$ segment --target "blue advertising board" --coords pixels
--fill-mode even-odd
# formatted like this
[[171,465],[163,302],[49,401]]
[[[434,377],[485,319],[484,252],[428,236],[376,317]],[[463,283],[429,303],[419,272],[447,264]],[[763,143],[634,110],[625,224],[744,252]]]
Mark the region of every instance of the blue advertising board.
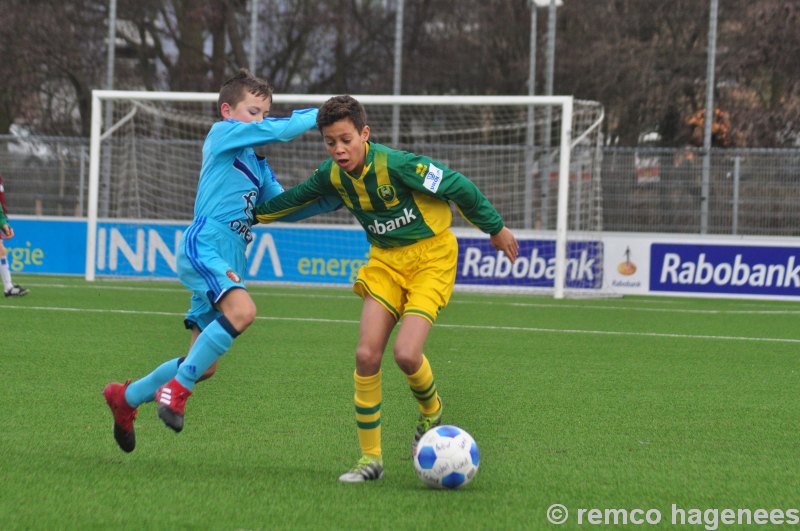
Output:
[[651,291],[778,296],[800,296],[800,247],[777,246],[653,243],[651,247],[649,287]]
[[[339,228],[276,225],[269,227],[257,226],[253,228],[253,241],[247,248],[248,265],[245,275],[245,280],[337,284],[349,284],[353,282],[356,272],[367,259],[368,244],[362,231]],[[187,224],[144,224],[100,222],[98,228],[96,274],[103,275],[168,278],[176,276],[176,256],[181,237]]]
[[[244,279],[255,281],[350,285],[355,279],[358,270],[368,259],[369,245],[361,228],[357,226],[286,225],[278,224],[267,227],[258,225],[253,228],[254,240],[248,247],[248,267]],[[171,222],[140,223],[99,221],[97,228],[97,250],[95,266],[97,275],[148,278],[175,278],[178,245],[189,223]],[[514,264],[492,247],[487,237],[467,237],[460,234],[457,284],[497,286],[553,287],[555,274],[555,240],[520,239],[520,255]],[[86,221],[65,218],[52,220],[32,219],[13,220],[18,237],[7,242],[13,270],[21,272],[67,274],[83,274],[85,266]],[[566,286],[599,289],[602,284],[602,241],[569,242]]]
[[[539,240],[527,239],[519,241],[519,255],[513,265],[503,253],[494,249],[488,238],[474,238],[460,237],[458,241],[459,245],[459,259],[456,283],[466,285],[510,286],[545,288],[554,287],[555,271],[555,240]],[[567,254],[566,288],[600,289],[603,284],[603,244],[599,241],[573,241],[568,244]]]
[[86,220],[52,219],[42,220],[13,218],[9,221],[15,232],[15,237],[3,241],[8,253],[8,261],[12,272],[58,274],[83,274],[85,270]]
[[265,228],[257,226],[255,231],[255,239],[248,252],[248,269],[246,278],[261,281],[280,281],[310,283],[351,285],[355,279],[358,270],[368,259],[369,245],[363,232],[360,227],[344,228],[334,228],[318,226],[311,228],[301,225],[289,227],[275,227]]
[[[703,241],[674,242],[675,236],[639,236],[640,243],[630,243],[631,236],[606,236],[600,239],[569,242],[567,252],[566,287],[602,290],[604,276],[612,280],[621,259],[616,251],[632,249],[624,265],[639,264],[629,269],[642,277],[634,293],[800,299],[800,247],[795,240]],[[246,280],[351,286],[359,269],[368,259],[369,246],[362,229],[356,225],[338,226],[276,224],[253,227],[254,240],[248,248]],[[168,222],[148,223],[100,221],[97,232],[96,274],[102,276],[153,278],[176,278],[176,256],[180,240],[189,223]],[[514,264],[491,246],[488,237],[473,236],[474,232],[458,231],[459,256],[456,285],[534,288],[553,288],[555,275],[555,239],[521,238],[519,257]],[[71,218],[36,218],[23,216],[10,219],[16,235],[5,242],[12,272],[81,275],[85,274],[86,220]],[[605,256],[607,247],[615,256]]]
[[165,278],[176,277],[176,256],[181,237],[189,224],[97,222],[96,261],[95,266],[97,275],[109,275],[131,277],[144,277]]

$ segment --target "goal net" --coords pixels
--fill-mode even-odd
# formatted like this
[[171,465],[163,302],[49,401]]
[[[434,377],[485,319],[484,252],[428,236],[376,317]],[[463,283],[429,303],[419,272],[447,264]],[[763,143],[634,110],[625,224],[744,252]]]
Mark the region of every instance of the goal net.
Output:
[[[575,290],[590,293],[602,290],[602,211],[600,171],[602,107],[598,102],[581,101],[568,97],[507,96],[456,96],[448,97],[356,95],[365,107],[372,141],[424,155],[468,176],[492,202],[521,242],[520,258],[512,265],[489,246],[488,237],[475,229],[454,210],[453,223],[460,249],[457,288],[514,291],[549,291],[560,297]],[[201,147],[210,126],[219,118],[216,93],[193,93],[94,91],[90,159],[86,275],[90,281],[97,275],[126,276],[122,263],[130,264],[135,275],[170,276],[180,232],[191,222],[201,159]],[[248,258],[260,267],[248,271],[251,280],[328,284],[350,283],[357,267],[366,259],[367,242],[350,213],[344,209],[292,224],[259,225]],[[287,189],[306,179],[327,156],[318,131],[312,130],[292,141],[256,149],[266,158],[282,185]],[[286,116],[294,109],[321,105],[329,96],[275,94],[271,115]]]

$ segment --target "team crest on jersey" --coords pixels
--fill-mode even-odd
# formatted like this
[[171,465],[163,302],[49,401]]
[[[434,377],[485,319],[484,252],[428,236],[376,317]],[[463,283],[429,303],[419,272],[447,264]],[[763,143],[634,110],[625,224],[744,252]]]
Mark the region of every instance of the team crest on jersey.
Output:
[[379,196],[384,203],[389,203],[396,200],[397,196],[395,188],[391,185],[385,184],[377,187],[377,192]]
[[241,278],[234,272],[231,270],[227,270],[226,274],[232,281],[236,283],[240,283],[241,282]]

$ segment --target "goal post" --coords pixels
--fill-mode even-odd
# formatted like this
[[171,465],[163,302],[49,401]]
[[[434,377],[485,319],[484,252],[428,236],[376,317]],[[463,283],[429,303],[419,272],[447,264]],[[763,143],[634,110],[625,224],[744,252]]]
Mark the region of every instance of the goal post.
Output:
[[[600,126],[604,115],[600,103],[575,100],[570,96],[414,96],[354,95],[365,107],[373,141],[431,157],[472,179],[500,212],[519,239],[553,240],[552,261],[548,262],[549,288],[532,280],[533,273],[503,291],[551,291],[556,298],[563,298],[569,289],[599,291],[596,285],[576,285],[571,276],[569,243],[575,234],[591,235],[602,230],[602,200],[600,192]],[[201,160],[202,143],[209,128],[219,118],[216,93],[197,93],[94,90],[92,100],[85,278],[90,281],[106,273],[101,221],[190,222]],[[288,188],[302,181],[327,157],[317,131],[310,131],[292,142],[267,146],[265,152],[281,183]],[[274,94],[271,115],[285,115],[293,109],[320,105],[331,96]],[[311,218],[306,226],[354,228],[350,214],[338,212]],[[475,230],[456,214],[453,228],[460,234]],[[525,258],[531,267],[540,257],[535,249]],[[479,283],[464,282],[463,289],[481,289]],[[550,185],[557,186],[557,194],[549,194]],[[396,144],[392,138],[396,131],[400,132]]]

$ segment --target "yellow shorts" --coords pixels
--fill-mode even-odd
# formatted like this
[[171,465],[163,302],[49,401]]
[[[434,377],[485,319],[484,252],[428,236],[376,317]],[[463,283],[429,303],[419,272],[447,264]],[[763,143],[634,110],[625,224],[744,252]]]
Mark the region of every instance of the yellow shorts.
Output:
[[368,263],[360,269],[353,287],[354,292],[363,298],[368,295],[380,303],[397,319],[406,314],[420,315],[433,323],[442,309],[448,304],[455,282],[458,253],[458,247],[455,235],[448,229],[437,235],[407,246],[385,249],[371,246]]

